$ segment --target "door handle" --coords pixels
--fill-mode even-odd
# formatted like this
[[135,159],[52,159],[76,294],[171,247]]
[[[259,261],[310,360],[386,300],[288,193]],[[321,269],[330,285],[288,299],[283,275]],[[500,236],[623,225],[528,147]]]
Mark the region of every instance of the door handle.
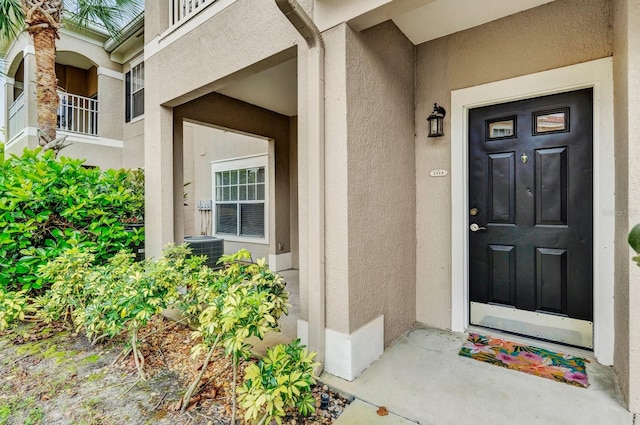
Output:
[[476,232],[480,230],[486,230],[486,227],[481,227],[477,224],[476,223],[472,223],[470,226],[470,230],[473,232]]

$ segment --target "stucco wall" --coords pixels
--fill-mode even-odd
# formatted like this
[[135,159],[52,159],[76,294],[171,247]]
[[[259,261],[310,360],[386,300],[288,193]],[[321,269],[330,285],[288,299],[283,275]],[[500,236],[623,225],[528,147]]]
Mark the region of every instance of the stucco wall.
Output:
[[[621,1],[614,5],[614,88],[615,94],[614,103],[616,169],[616,211],[621,213],[616,216],[616,240],[623,242],[629,229],[628,204],[628,198],[629,190],[628,185],[629,169],[628,156],[629,152],[628,113],[628,34],[627,1]],[[629,247],[622,243],[617,243],[615,249],[615,327],[616,331],[615,340],[614,365],[623,394],[628,395],[630,382],[629,375],[629,272],[630,265],[629,256]]]
[[117,169],[122,168],[122,149],[118,147],[105,146],[91,143],[74,142],[68,147],[63,150],[60,155],[74,158],[85,159],[85,165],[98,166],[103,169],[107,169],[112,168]]
[[[349,317],[349,274],[348,197],[347,104],[345,89],[346,85],[346,25],[341,25],[322,33],[326,47],[325,60],[326,67],[325,74],[325,208],[325,250],[326,260],[325,271],[326,327],[344,334],[350,334]],[[307,153],[305,144],[301,142],[299,156],[305,162]],[[306,168],[300,166],[301,178],[305,179]],[[301,205],[306,192],[306,187],[301,189]],[[301,228],[301,235],[305,229]]]
[[290,138],[290,154],[289,158],[290,186],[290,233],[292,260],[292,268],[299,269],[299,231],[298,226],[299,222],[298,215],[298,121],[297,117],[291,117],[289,130]]
[[98,127],[98,133],[100,137],[118,140],[123,140],[123,134],[125,122],[124,117],[124,93],[122,80],[105,74],[99,74],[98,77],[99,122]]
[[104,49],[103,44],[106,38],[99,40],[92,40],[82,37],[84,38],[75,37],[68,32],[64,32],[56,44],[56,48],[57,52],[71,52],[85,57],[91,61],[95,65],[99,67],[105,67],[118,72],[121,72],[121,65],[112,61],[109,55]]
[[[279,114],[219,94],[213,93],[183,105],[174,109],[174,123],[182,123],[185,119],[214,125],[256,135],[274,140],[275,178],[275,219],[270,230],[269,254],[276,254],[290,251],[289,201],[289,118]],[[183,146],[174,146],[174,152],[176,159],[182,161],[182,153],[176,151]],[[183,142],[182,129],[178,133],[180,138],[179,143]],[[282,249],[278,251],[278,243],[282,243]]]
[[[140,168],[144,166],[144,118],[128,123],[124,123],[123,128],[123,167],[128,168]],[[124,112],[122,111],[121,121],[124,122]]]
[[427,139],[426,117],[432,112],[434,101],[450,110],[450,91],[462,88],[610,56],[612,52],[612,9],[608,0],[559,0],[474,28],[422,44],[417,47],[416,74],[416,137],[415,141],[417,202],[416,206],[417,250],[416,287],[417,321],[443,328],[451,328],[451,186],[449,178],[431,178],[428,171],[439,168],[449,169],[451,162],[450,120],[445,118],[445,136],[437,139]]
[[414,47],[393,23],[389,21],[359,34],[346,26],[346,72],[347,108],[349,272],[350,330],[355,331],[381,314],[385,315],[385,342],[390,342],[407,330],[415,321],[415,185],[414,134]]
[[615,342],[614,365],[618,379],[627,400],[629,410],[636,413],[640,412],[640,346],[637,336],[640,328],[640,269],[631,263],[632,252],[625,243],[629,228],[640,222],[640,200],[636,193],[640,187],[640,164],[637,160],[640,155],[640,70],[640,29],[637,24],[640,20],[640,2],[631,0],[624,0],[614,3],[614,74],[615,106],[616,192],[616,247],[615,310]]
[[[162,91],[159,95],[161,102],[175,106],[222,87],[229,82],[268,68],[283,60],[271,57],[292,47],[300,40],[300,36],[278,9],[273,1],[256,2],[252,0],[238,0],[205,22],[176,39],[174,35],[169,34],[162,38],[153,39],[157,33],[165,27],[158,19],[166,19],[163,11],[168,1],[164,0],[158,5],[149,3],[145,12],[145,39],[150,41],[146,44],[148,53],[160,49],[156,54],[146,54],[146,64],[159,64],[161,71],[155,78],[159,79],[161,84],[156,86],[152,80],[153,74],[147,71],[147,80],[151,87],[162,87]],[[295,57],[295,51],[288,51],[288,59]],[[249,33],[260,34],[259,38],[245,36]],[[193,23],[188,22],[183,26],[187,27]]]

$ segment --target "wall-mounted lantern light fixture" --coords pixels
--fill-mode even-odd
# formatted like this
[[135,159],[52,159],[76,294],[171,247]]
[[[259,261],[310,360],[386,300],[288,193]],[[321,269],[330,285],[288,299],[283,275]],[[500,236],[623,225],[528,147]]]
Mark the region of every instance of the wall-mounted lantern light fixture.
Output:
[[444,118],[446,114],[446,110],[442,107],[435,103],[434,104],[434,108],[432,112],[427,119],[428,123],[429,131],[428,137],[440,137],[444,136]]

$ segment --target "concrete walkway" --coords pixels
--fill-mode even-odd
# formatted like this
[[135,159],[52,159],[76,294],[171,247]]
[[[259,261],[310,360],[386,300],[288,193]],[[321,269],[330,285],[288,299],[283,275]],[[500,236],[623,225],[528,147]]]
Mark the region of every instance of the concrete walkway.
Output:
[[415,423],[401,417],[392,413],[381,417],[377,412],[378,408],[359,399],[355,399],[333,424],[336,425],[413,425]]
[[[424,425],[501,425],[505,424],[532,425],[633,425],[633,417],[625,408],[616,387],[612,368],[600,365],[591,358],[587,368],[590,388],[580,388],[492,365],[457,355],[467,335],[427,328],[418,328],[409,332],[387,349],[381,358],[361,374],[356,380],[349,382],[325,373],[319,379],[324,383],[344,393],[354,395],[358,401],[346,409],[335,425],[362,424],[377,425],[418,423]],[[491,333],[496,336],[587,358],[590,353],[566,347],[523,340],[516,337]],[[392,414],[383,417],[376,415],[377,406],[385,406]]]

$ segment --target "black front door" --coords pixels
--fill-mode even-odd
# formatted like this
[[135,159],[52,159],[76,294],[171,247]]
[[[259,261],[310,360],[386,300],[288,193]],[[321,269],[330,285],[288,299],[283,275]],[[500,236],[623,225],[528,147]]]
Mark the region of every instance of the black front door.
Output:
[[592,89],[570,92],[474,109],[469,112],[469,278],[472,323],[581,346],[591,346],[593,311],[593,159]]

